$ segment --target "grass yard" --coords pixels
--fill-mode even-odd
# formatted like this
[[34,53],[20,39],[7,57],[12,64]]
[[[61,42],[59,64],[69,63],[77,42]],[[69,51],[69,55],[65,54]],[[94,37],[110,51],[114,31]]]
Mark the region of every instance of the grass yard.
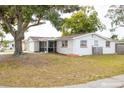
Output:
[[70,85],[84,83],[90,81],[113,76],[113,75],[124,74],[124,55],[108,55],[94,56],[74,57],[67,56],[56,54],[27,54],[23,55],[18,58],[11,55],[0,55],[0,86],[22,87],[52,87]]

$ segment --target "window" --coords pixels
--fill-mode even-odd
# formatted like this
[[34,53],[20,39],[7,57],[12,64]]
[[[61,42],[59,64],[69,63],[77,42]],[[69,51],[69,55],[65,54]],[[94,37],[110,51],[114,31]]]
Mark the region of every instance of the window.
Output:
[[87,47],[87,41],[85,40],[81,40],[80,42],[80,46],[81,48],[86,47]]
[[62,47],[68,47],[68,41],[66,40],[64,41],[62,41]]
[[98,40],[94,40],[94,46],[98,46]]
[[106,41],[106,47],[110,47],[110,41]]

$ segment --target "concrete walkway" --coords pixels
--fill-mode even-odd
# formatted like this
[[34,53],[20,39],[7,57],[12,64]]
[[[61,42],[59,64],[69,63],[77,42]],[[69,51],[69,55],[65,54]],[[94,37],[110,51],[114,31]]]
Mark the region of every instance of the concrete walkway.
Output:
[[74,85],[70,86],[65,86],[65,88],[124,88],[124,74],[122,75],[114,76],[110,78],[103,79],[89,82],[85,84]]

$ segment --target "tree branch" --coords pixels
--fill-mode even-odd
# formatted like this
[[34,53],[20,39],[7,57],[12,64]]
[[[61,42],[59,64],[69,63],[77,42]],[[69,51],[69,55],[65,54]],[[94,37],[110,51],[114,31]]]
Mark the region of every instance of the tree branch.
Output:
[[46,23],[44,22],[39,22],[41,21],[41,17],[38,17],[38,19],[32,19],[33,22],[37,22],[35,24],[29,25],[30,23],[30,21],[24,22],[22,28],[23,26],[23,31],[26,31],[28,28],[39,25]]
[[27,29],[31,27],[36,26],[43,24],[45,24],[45,22],[38,22],[35,24],[29,25],[27,28]]
[[14,38],[15,34],[15,32],[14,34],[15,30],[10,24],[9,24],[7,20],[3,19],[3,20],[5,24]]
[[27,29],[28,24],[29,26],[30,21],[26,21],[28,22],[23,22],[23,24],[22,26],[24,33]]

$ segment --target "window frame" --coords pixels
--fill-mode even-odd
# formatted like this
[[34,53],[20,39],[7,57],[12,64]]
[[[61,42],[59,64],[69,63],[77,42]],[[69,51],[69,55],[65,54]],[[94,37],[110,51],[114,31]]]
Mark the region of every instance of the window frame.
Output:
[[[80,48],[87,48],[87,40],[80,40]],[[82,42],[83,42],[83,43],[82,44]],[[84,43],[86,44],[83,44]]]
[[[106,47],[110,47],[110,41],[106,41]],[[107,46],[107,44],[108,44],[108,45]]]
[[68,46],[68,40],[62,40],[61,43],[61,47],[63,48],[67,48]]

